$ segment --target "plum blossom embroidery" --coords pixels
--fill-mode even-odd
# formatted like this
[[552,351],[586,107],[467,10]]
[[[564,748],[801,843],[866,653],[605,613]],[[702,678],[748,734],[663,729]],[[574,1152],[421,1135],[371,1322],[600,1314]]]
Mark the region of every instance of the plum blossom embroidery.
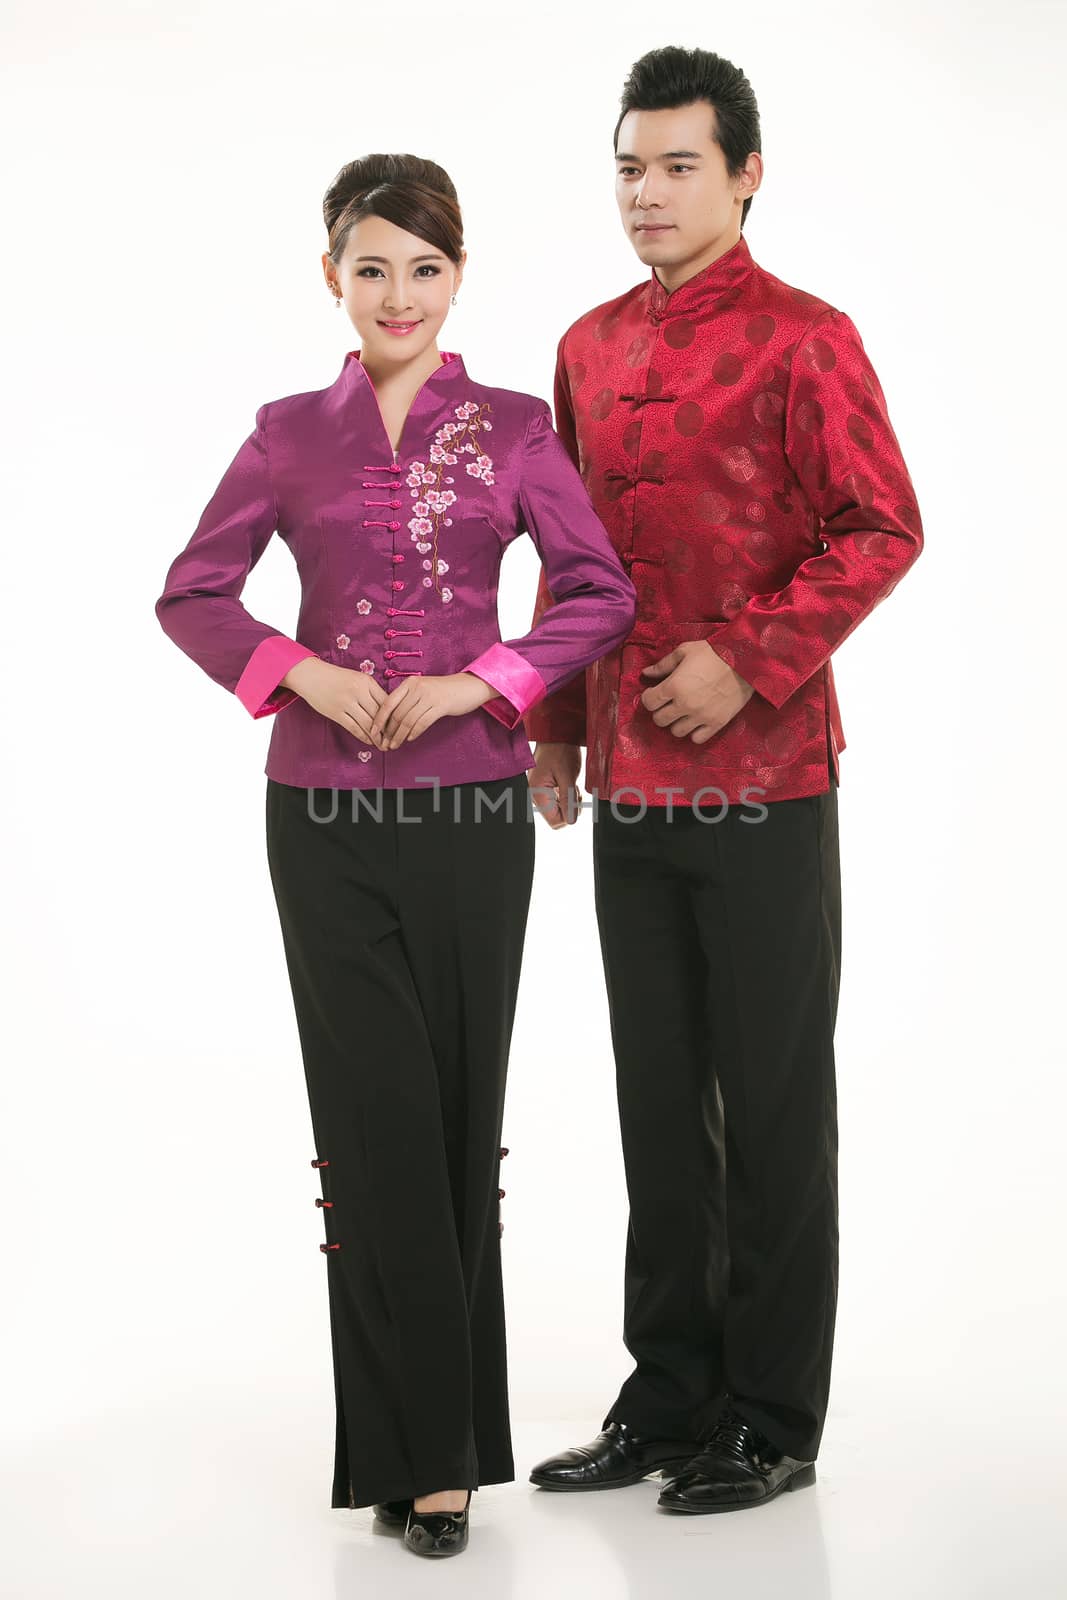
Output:
[[359,670],[366,673],[373,673],[376,669],[374,661],[370,659],[365,659],[359,663]]
[[336,643],[339,649],[346,650],[349,646],[351,642],[350,638],[347,634],[341,633],[336,637]]
[[361,615],[368,615],[372,608],[371,602],[365,598],[361,598],[356,605],[357,612]]
[[421,556],[432,551],[432,557],[421,564],[433,575],[422,579],[423,586],[436,588],[445,604],[453,599],[453,588],[439,585],[438,578],[449,570],[447,563],[438,559],[437,544],[440,528],[452,526],[452,518],[446,514],[458,497],[451,486],[456,479],[444,469],[458,465],[462,455],[473,455],[476,459],[464,463],[467,474],[490,486],[495,482],[492,459],[473,442],[477,435],[492,431],[490,402],[467,401],[453,408],[457,421],[445,423],[437,432],[430,448],[428,462],[415,461],[409,469],[406,481],[411,491],[413,516],[408,523],[411,538]]

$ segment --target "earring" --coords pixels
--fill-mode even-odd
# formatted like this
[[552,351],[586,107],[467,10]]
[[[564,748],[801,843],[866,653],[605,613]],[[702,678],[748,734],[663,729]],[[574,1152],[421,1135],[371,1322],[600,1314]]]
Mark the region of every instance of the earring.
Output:
[[457,304],[457,298],[454,293],[451,298],[451,303],[453,306]]

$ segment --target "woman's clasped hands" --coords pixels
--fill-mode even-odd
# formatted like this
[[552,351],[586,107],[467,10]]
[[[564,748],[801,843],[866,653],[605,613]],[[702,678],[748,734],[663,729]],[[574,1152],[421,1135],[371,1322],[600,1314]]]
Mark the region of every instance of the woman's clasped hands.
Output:
[[498,692],[475,674],[463,671],[441,676],[414,674],[405,678],[389,693],[368,673],[309,659],[292,668],[285,681],[320,714],[330,718],[358,738],[386,752],[418,737],[443,716],[461,716],[478,708]]
[[370,726],[371,740],[383,750],[389,750],[418,737],[442,717],[464,715],[476,709],[497,693],[491,686],[471,672],[462,672],[438,676],[418,674],[408,677],[387,695],[375,685],[383,695]]

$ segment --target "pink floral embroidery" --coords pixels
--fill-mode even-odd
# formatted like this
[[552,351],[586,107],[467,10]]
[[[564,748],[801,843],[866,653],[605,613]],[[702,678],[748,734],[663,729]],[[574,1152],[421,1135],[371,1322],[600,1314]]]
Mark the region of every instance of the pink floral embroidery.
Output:
[[351,642],[350,637],[346,634],[342,633],[337,636],[336,641],[337,647],[343,650],[348,648]]
[[372,610],[371,602],[365,598],[361,598],[356,605],[357,612],[361,615],[366,615]]
[[372,752],[368,750],[362,750],[358,752],[358,758],[365,763],[371,759]]
[[374,661],[369,659],[365,659],[359,663],[359,670],[366,673],[372,673],[376,670]]
[[428,462],[416,461],[410,466],[406,480],[413,500],[413,515],[408,524],[411,538],[421,556],[432,550],[432,559],[423,561],[422,566],[434,575],[423,579],[423,586],[437,588],[443,603],[453,600],[453,589],[439,584],[439,576],[448,571],[448,563],[438,560],[437,545],[439,528],[452,526],[452,518],[445,514],[458,499],[455,490],[441,485],[453,485],[454,477],[445,473],[445,468],[458,465],[461,454],[474,456],[475,460],[464,463],[467,474],[490,486],[494,483],[493,462],[473,441],[478,434],[491,431],[490,404],[468,401],[454,407],[455,422],[447,422],[438,430],[430,447]]

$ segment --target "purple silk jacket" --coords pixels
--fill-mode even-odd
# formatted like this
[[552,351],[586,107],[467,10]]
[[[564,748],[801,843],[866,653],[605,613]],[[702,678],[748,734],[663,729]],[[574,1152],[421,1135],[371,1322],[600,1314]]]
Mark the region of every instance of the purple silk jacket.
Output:
[[[637,606],[635,592],[571,459],[553,430],[549,405],[532,395],[472,382],[459,355],[449,351],[416,394],[394,454],[370,378],[353,350],[332,386],[267,402],[210,499],[188,544],[172,563],[155,611],[166,634],[256,718],[276,713],[264,771],[275,781],[295,786],[413,788],[511,777],[534,766],[522,714],[629,636]],[[423,734],[386,753],[359,739],[279,683],[297,660],[313,656],[370,674],[389,692],[405,675],[473,672],[498,691],[486,704],[461,717],[442,717]],[[503,550],[524,531],[533,537],[556,604],[521,638],[501,642],[496,600]],[[246,580],[276,529],[296,559],[303,593],[294,638],[253,617],[239,599]]]

